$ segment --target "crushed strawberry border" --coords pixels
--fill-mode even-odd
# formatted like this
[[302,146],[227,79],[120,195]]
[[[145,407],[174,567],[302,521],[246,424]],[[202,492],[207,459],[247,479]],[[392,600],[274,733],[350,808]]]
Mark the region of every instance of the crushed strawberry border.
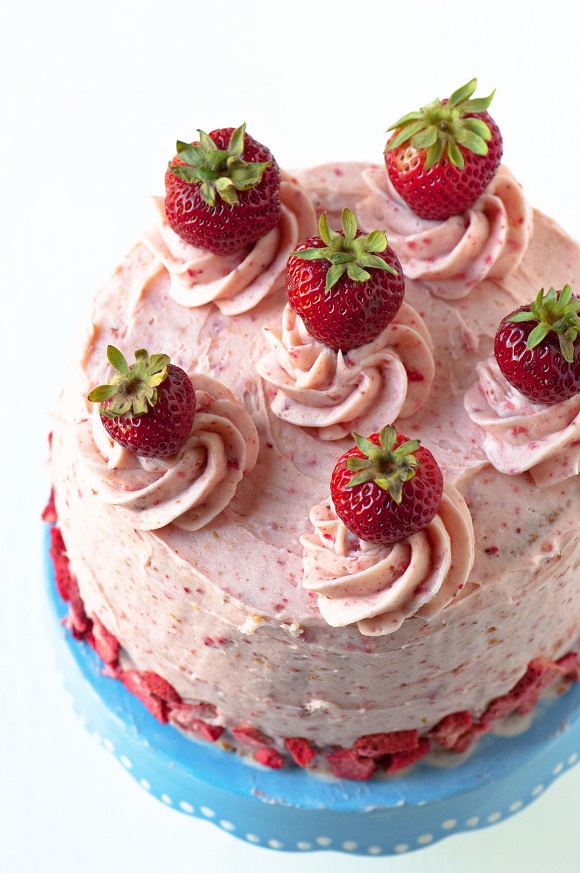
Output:
[[[300,767],[319,767],[323,757],[335,776],[364,782],[380,771],[392,774],[410,766],[434,749],[462,753],[468,750],[480,736],[492,730],[494,722],[514,713],[525,715],[535,708],[543,691],[559,679],[568,684],[580,680],[580,661],[577,652],[571,652],[556,661],[541,656],[531,660],[524,675],[508,693],[492,700],[481,717],[475,720],[468,711],[451,713],[443,718],[422,737],[417,730],[403,730],[360,736],[350,748],[334,747],[331,751],[314,748],[305,737],[283,738],[283,744],[291,760]],[[210,703],[186,704],[169,682],[154,672],[122,669],[119,662],[120,644],[97,617],[87,617],[76,579],[71,572],[65,544],[58,523],[52,494],[42,517],[50,526],[50,556],[53,562],[55,582],[59,597],[70,606],[64,624],[76,640],[88,642],[104,664],[104,675],[121,681],[125,688],[137,697],[154,717],[163,724],[170,723],[181,730],[212,742],[219,740],[226,728],[206,720],[216,718],[218,710]],[[253,751],[254,758],[266,767],[278,770],[291,762],[275,747],[275,740],[252,725],[244,724],[228,731],[237,744]]]

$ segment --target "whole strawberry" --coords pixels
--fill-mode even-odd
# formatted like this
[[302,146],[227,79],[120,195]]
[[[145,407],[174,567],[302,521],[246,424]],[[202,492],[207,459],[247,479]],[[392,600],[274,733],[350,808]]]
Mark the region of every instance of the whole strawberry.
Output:
[[370,342],[392,321],[401,306],[405,289],[404,276],[398,257],[388,245],[385,234],[377,230],[365,235],[358,231],[356,218],[350,210],[344,209],[342,215],[343,232],[330,231],[325,213],[319,220],[319,235],[302,242],[287,260],[286,288],[291,308],[303,319],[307,329],[312,336],[331,348],[345,352]]
[[443,475],[431,452],[420,446],[419,440],[408,440],[392,426],[386,426],[379,432],[367,439],[355,434],[356,447],[343,454],[335,466],[331,479],[331,495],[337,514],[348,529],[362,540],[373,543],[394,543],[406,538],[426,527],[438,511],[443,489]]
[[574,296],[570,286],[566,284],[560,292],[551,287],[546,295],[542,288],[533,304],[520,308],[503,319],[495,335],[494,352],[499,367],[508,382],[527,398],[535,402],[550,404],[566,400],[580,392],[580,298]]
[[419,111],[409,113],[388,129],[396,131],[389,140],[385,149],[385,163],[393,186],[413,211],[423,219],[443,220],[465,211],[478,199],[495,175],[503,154],[503,141],[499,128],[487,111],[495,92],[485,98],[471,99],[478,81],[473,79],[455,92],[446,100],[436,99]]
[[106,357],[117,372],[108,384],[97,387],[88,395],[89,401],[100,403],[100,417],[105,428],[113,440],[142,457],[163,458],[174,454],[183,446],[191,431],[196,405],[195,391],[187,374],[180,368],[170,363],[169,356],[161,354],[150,355],[143,349],[135,351],[135,363],[130,366],[119,350],[109,344]]
[[233,254],[253,244],[277,225],[281,213],[280,194],[280,170],[269,149],[245,133],[245,123],[236,129],[230,128],[214,130],[209,135],[200,130],[200,139],[191,144],[177,141],[177,154],[169,164],[165,177],[166,196],[165,209],[167,220],[172,229],[187,243],[219,255]]

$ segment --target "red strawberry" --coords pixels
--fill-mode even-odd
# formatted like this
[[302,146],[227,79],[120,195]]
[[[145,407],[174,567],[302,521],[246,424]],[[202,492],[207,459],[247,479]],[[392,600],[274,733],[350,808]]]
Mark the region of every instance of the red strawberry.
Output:
[[234,253],[254,243],[277,225],[280,215],[280,170],[269,149],[245,133],[245,123],[235,130],[231,128],[213,130],[209,135],[200,130],[200,139],[191,144],[177,141],[177,154],[169,164],[165,177],[166,196],[165,211],[169,225],[187,243],[221,255]]
[[115,347],[108,345],[107,356],[112,366],[118,371],[109,384],[97,387],[88,396],[89,401],[99,402],[102,423],[113,440],[142,457],[164,458],[174,454],[182,447],[190,434],[196,406],[195,392],[188,376],[182,369],[170,363],[168,355],[156,354],[151,356],[143,349],[135,352],[136,362],[130,367],[123,355]]
[[425,528],[437,513],[443,490],[443,478],[440,468],[430,452],[421,446],[418,440],[409,441],[391,426],[386,426],[379,434],[375,433],[368,440],[355,434],[356,447],[346,452],[336,464],[331,479],[331,495],[337,514],[348,529],[362,540],[375,543],[390,543],[397,542]]
[[559,293],[552,288],[545,295],[543,288],[530,306],[523,306],[503,319],[495,336],[494,350],[497,363],[508,382],[527,398],[535,402],[551,404],[568,399],[580,392],[580,298],[573,296],[571,287],[567,284]]
[[385,234],[378,230],[364,236],[357,228],[356,218],[350,210],[344,209],[342,215],[343,232],[330,231],[325,213],[321,217],[319,223],[319,237],[313,237],[301,243],[288,259],[286,285],[290,305],[300,316],[312,336],[331,348],[345,352],[371,342],[392,321],[401,306],[405,288],[403,272],[398,257],[388,245]]
[[436,99],[418,111],[409,113],[388,129],[395,131],[385,147],[385,162],[392,184],[411,209],[422,218],[440,220],[462,213],[474,203],[492,180],[501,161],[503,146],[500,130],[487,111],[495,92],[485,98],[471,99],[478,81],[474,79],[454,92],[448,100]]
[[327,760],[334,775],[338,777],[360,781],[365,781],[371,778],[375,771],[377,766],[374,760],[370,758],[363,758],[353,749],[339,749],[327,755]]

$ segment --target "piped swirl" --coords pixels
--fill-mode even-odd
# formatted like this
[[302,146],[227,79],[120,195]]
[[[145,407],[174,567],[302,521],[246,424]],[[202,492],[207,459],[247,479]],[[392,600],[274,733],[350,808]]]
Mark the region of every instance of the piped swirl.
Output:
[[580,473],[580,394],[561,402],[549,405],[530,401],[506,381],[493,355],[478,364],[478,381],[465,393],[464,404],[469,417],[485,431],[483,449],[489,461],[500,472],[513,475],[528,471],[538,486],[545,486],[564,480]]
[[225,315],[236,315],[252,309],[269,294],[284,287],[286,263],[289,255],[299,242],[316,232],[316,217],[310,198],[304,189],[283,172],[280,191],[281,203],[281,215],[279,223],[252,247],[236,254],[220,256],[186,243],[172,230],[166,220],[162,198],[153,198],[160,217],[157,225],[143,237],[144,244],[164,265],[170,276],[169,294],[177,302],[186,307],[200,307],[213,301]]
[[257,362],[257,372],[277,390],[271,402],[271,409],[278,418],[299,426],[317,428],[320,439],[331,440],[340,439],[358,429],[362,432],[372,432],[380,428],[383,422],[412,415],[427,401],[434,375],[435,368],[429,331],[418,313],[404,301],[394,320],[371,342],[345,353],[335,351],[316,340],[309,334],[300,317],[287,305],[283,311],[281,328],[263,328],[271,348],[269,353]]
[[189,374],[196,396],[196,410],[191,432],[184,446],[173,456],[162,459],[142,458],[112,441],[103,427],[97,406],[90,417],[79,424],[78,440],[81,463],[81,479],[101,501],[112,506],[138,530],[156,530],[172,522],[181,529],[193,531],[202,528],[229,504],[242,477],[255,467],[259,444],[256,428],[251,417],[223,384],[205,375]]
[[405,620],[415,616],[428,620],[439,614],[464,588],[474,561],[474,532],[470,513],[463,497],[455,487],[448,483],[445,487],[438,513],[425,529],[393,545],[376,545],[364,542],[350,532],[337,516],[331,499],[312,508],[310,517],[315,531],[300,538],[304,551],[304,588],[317,593],[320,612],[330,626],[338,627],[355,624],[364,636],[386,635],[395,632]]

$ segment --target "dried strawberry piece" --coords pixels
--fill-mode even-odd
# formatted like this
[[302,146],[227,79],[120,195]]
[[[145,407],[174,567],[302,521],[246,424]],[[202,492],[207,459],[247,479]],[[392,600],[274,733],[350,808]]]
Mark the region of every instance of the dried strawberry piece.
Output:
[[570,681],[580,681],[580,662],[577,653],[571,652],[559,659],[556,663],[565,680]]
[[357,739],[354,746],[358,754],[363,757],[374,758],[379,758],[386,754],[390,754],[409,751],[415,749],[419,744],[418,730],[402,730],[388,733],[377,733],[363,736]]
[[255,759],[263,765],[273,769],[281,769],[284,765],[284,759],[278,751],[270,747],[260,747],[255,754]]
[[457,753],[462,753],[468,750],[475,741],[483,734],[487,733],[491,729],[491,725],[487,723],[478,722],[472,724],[457,740],[451,750]]
[[[119,677],[124,686],[140,700],[154,717],[164,724],[168,721],[168,698],[174,697],[176,702],[180,702],[181,698],[168,683],[156,674],[151,672],[140,673],[134,670],[120,672]],[[158,689],[165,697],[158,695],[154,689]]]
[[54,489],[51,489],[51,491],[48,502],[43,511],[41,517],[43,521],[49,524],[54,524],[57,520],[57,514],[55,504],[55,498]]
[[69,562],[66,552],[66,548],[59,528],[55,526],[50,529],[50,546],[49,553],[54,567],[55,581],[58,593],[64,602],[69,602],[70,598],[70,589],[72,584]]
[[236,740],[241,744],[256,748],[264,748],[270,746],[273,741],[272,738],[253,726],[243,726],[232,728],[231,732]]
[[169,722],[180,729],[198,734],[206,740],[210,742],[215,742],[221,736],[224,731],[224,727],[217,725],[211,725],[204,721],[198,718],[194,718],[190,713],[184,714],[184,712],[187,708],[187,704],[178,704],[170,708],[168,715]]
[[295,762],[301,767],[307,767],[314,757],[315,753],[307,739],[300,737],[292,737],[284,740],[286,748],[287,748]]
[[64,624],[70,631],[75,639],[83,641],[92,630],[92,621],[86,614],[83,603],[77,591],[77,595],[73,594],[71,600],[67,617]]
[[119,651],[120,648],[118,640],[113,636],[96,616],[94,616],[91,637],[89,641],[101,659],[110,667],[116,667],[118,663]]
[[507,694],[497,698],[491,703],[482,718],[482,722],[487,723],[491,721],[505,717],[515,711],[521,714],[525,714],[532,710],[538,702],[541,692],[553,682],[561,672],[555,662],[545,657],[539,657],[529,662],[526,673]]
[[206,702],[193,703],[180,703],[171,703],[171,709],[170,720],[184,730],[195,730],[195,728],[189,726],[200,721],[204,721],[217,718],[218,713],[216,708],[213,704]]
[[372,758],[359,756],[355,749],[339,749],[327,755],[327,759],[334,775],[341,778],[350,779],[360,781],[366,781],[373,775],[377,767],[376,763]]
[[443,749],[452,749],[463,733],[471,727],[472,723],[472,719],[471,714],[467,711],[460,711],[449,715],[440,720],[429,732],[429,737]]
[[429,752],[431,745],[428,738],[423,737],[418,740],[417,748],[392,754],[385,768],[388,773],[393,773],[405,768],[415,763]]

